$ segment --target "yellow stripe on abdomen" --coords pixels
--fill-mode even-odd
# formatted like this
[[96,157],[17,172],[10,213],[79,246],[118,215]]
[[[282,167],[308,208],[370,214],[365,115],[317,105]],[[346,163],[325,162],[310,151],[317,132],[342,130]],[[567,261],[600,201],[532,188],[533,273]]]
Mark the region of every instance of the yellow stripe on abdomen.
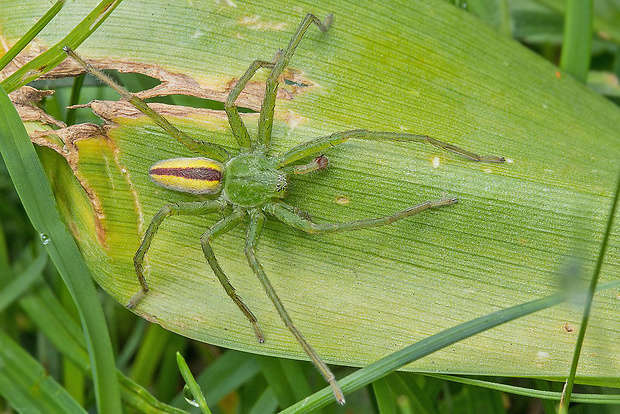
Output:
[[199,194],[215,194],[220,191],[223,173],[223,165],[216,161],[210,159],[199,157],[191,158],[180,158],[164,160],[156,163],[150,168],[149,173],[151,179],[157,184],[169,189],[176,191]]

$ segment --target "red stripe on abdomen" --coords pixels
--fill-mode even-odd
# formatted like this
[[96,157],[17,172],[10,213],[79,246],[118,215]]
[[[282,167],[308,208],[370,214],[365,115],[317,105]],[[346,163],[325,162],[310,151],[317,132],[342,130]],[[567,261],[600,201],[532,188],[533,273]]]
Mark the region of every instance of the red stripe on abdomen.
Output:
[[201,167],[189,167],[187,168],[155,168],[150,170],[150,175],[171,176],[204,181],[220,181],[222,177],[220,171],[216,169]]

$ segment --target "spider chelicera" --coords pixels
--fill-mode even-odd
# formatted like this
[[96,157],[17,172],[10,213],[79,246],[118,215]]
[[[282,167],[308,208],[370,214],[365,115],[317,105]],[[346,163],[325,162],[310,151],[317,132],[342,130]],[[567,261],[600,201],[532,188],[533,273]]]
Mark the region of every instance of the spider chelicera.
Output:
[[[256,255],[256,247],[267,216],[274,218],[292,227],[308,233],[331,233],[382,226],[431,208],[450,205],[457,202],[457,198],[444,198],[426,201],[389,216],[347,222],[315,223],[297,209],[283,202],[289,174],[303,174],[327,168],[328,162],[324,155],[316,156],[350,139],[377,141],[405,141],[431,144],[478,162],[502,163],[505,158],[494,156],[481,156],[425,135],[359,130],[337,132],[305,142],[281,154],[270,154],[270,145],[275,103],[279,80],[307,29],[314,23],[323,32],[327,31],[333,18],[330,14],[323,23],[312,14],[307,14],[285,49],[279,51],[273,62],[255,60],[230,91],[224,106],[232,132],[240,148],[237,154],[233,155],[219,145],[194,139],[175,127],[140,99],[116,83],[102,72],[88,64],[66,46],[64,51],[87,71],[114,89],[124,98],[189,149],[202,157],[180,158],[161,161],[151,167],[149,174],[154,182],[167,188],[182,192],[214,195],[215,199],[204,201],[171,203],[163,206],[153,218],[134,257],[135,270],[142,289],[129,300],[128,307],[133,308],[149,290],[143,271],[144,258],[159,227],[166,218],[172,215],[203,215],[222,212],[228,212],[199,238],[205,258],[227,293],[251,323],[259,342],[264,342],[264,336],[253,313],[237,294],[218,262],[211,247],[213,240],[249,218],[245,248],[245,252],[249,265],[259,279],[282,319],[312,361],[330,385],[337,401],[344,405],[344,396],[332,372],[297,329],[269,281]],[[260,113],[257,139],[252,140],[234,103],[247,83],[260,68],[270,69]],[[308,162],[307,158],[316,157]]]

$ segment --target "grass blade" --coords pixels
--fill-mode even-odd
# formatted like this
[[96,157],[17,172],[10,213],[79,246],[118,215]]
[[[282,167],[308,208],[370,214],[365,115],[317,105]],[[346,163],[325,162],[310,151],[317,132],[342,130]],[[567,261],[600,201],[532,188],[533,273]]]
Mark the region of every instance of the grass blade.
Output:
[[[28,317],[59,351],[63,356],[71,361],[83,372],[92,377],[85,341],[79,327],[61,305],[47,285],[39,284],[37,288],[20,300],[20,305]],[[134,408],[138,412],[181,414],[185,412],[158,401],[142,387],[131,380],[119,371],[118,378],[121,387],[122,397],[125,406]]]
[[396,410],[395,401],[389,388],[386,378],[380,378],[372,383],[375,399],[377,403],[379,414],[396,414]]
[[[442,374],[424,374],[427,376],[449,381],[486,388],[491,390],[495,390],[507,393],[545,400],[552,401],[559,401],[563,393],[538,389],[534,389],[511,385],[493,382],[479,379],[462,377]],[[580,393],[572,394],[571,401],[592,404],[607,404],[620,405],[620,395],[600,394],[589,394]]]
[[[69,103],[70,107],[79,103],[79,98],[82,88],[84,81],[85,75],[83,74],[76,77],[73,82],[73,85],[71,89],[71,94]],[[67,109],[66,120],[67,125],[72,125],[75,123],[76,115],[76,108],[71,107]]]
[[152,324],[148,326],[140,348],[136,356],[129,375],[131,379],[140,384],[150,384],[162,358],[169,340],[174,335],[157,324]]
[[406,382],[405,381],[402,376],[397,373],[384,377],[389,387],[393,390],[395,394],[404,396],[408,399],[414,413],[434,414],[438,413],[434,407],[432,402],[429,397],[414,381]]
[[[259,365],[253,355],[232,351],[228,351],[215,361],[202,373],[198,377],[197,381],[205,392],[205,396],[208,403],[212,406],[217,403],[227,395],[237,389],[243,384],[248,381],[259,373]],[[178,395],[170,404],[181,407],[186,405],[185,401],[182,395]]]
[[609,238],[612,232],[615,214],[620,194],[620,173],[616,185],[616,191],[610,209],[607,223],[593,275],[591,279],[586,298],[583,316],[580,326],[570,371],[560,404],[559,412],[564,413],[568,412],[575,377],[587,326],[589,321],[590,313],[600,274],[603,263],[609,242]]
[[57,413],[87,413],[84,409],[58,384],[32,356],[11,339],[5,332],[0,331],[0,383],[2,394],[18,412],[29,412],[36,413],[40,412]]
[[0,313],[4,311],[8,306],[18,299],[39,279],[44,268],[47,262],[47,254],[42,252],[28,268],[19,275],[7,286],[0,291]]
[[294,388],[287,378],[284,368],[278,359],[270,357],[258,356],[257,357],[262,373],[274,394],[279,402],[280,407],[287,407],[293,405],[297,400],[294,394]]
[[267,388],[260,396],[252,407],[247,414],[262,414],[275,413],[278,407],[278,401],[271,389]]
[[56,15],[62,8],[66,0],[58,0],[29,30],[0,58],[0,71],[23,50],[34,38]]
[[568,0],[565,17],[564,36],[560,66],[579,80],[584,83],[586,82],[590,63],[590,55],[592,39],[593,17],[593,0]]
[[93,377],[99,412],[120,412],[120,397],[113,355],[107,327],[94,285],[89,272],[73,239],[62,222],[50,187],[40,162],[22,122],[5,91],[0,90],[0,152],[26,211],[35,229],[41,237],[49,255],[60,273],[78,308],[86,337],[93,371]]
[[176,355],[179,369],[192,395],[195,402],[204,414],[211,414],[211,411],[208,406],[203,393],[200,387],[196,381],[189,368],[186,362],[182,356],[178,351]]
[[118,5],[123,0],[104,0],[94,9],[65,37],[59,42],[37,57],[24,65],[1,83],[5,91],[9,93],[30,82],[52,69],[62,62],[66,57],[65,53],[62,49],[65,45],[75,49],[95,31],[106,19]]

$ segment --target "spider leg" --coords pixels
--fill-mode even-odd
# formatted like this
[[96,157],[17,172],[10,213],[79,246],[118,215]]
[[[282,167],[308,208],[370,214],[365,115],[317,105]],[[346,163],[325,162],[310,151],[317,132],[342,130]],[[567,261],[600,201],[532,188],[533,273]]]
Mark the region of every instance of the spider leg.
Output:
[[274,63],[259,60],[255,60],[248,68],[242,77],[239,79],[231,90],[224,105],[232,131],[239,145],[243,149],[251,149],[251,142],[249,134],[240,116],[235,102],[241,92],[249,81],[260,68],[265,67],[273,67]]
[[272,70],[266,82],[266,90],[260,113],[259,121],[258,142],[268,148],[270,143],[276,96],[279,83],[278,79],[288,64],[302,38],[309,26],[313,23],[323,32],[326,32],[333,18],[331,14],[327,16],[323,23],[318,18],[311,14],[307,14],[300,25],[284,51],[277,56]]
[[164,220],[172,215],[203,215],[217,212],[222,209],[222,203],[216,200],[189,202],[179,203],[172,203],[164,205],[155,215],[151,221],[143,237],[140,245],[134,256],[134,263],[136,274],[142,288],[139,292],[134,295],[127,304],[126,307],[131,308],[135,307],[149,290],[149,288],[143,273],[143,264],[144,258],[160,226]]
[[250,266],[261,282],[267,294],[276,308],[281,318],[320,372],[330,385],[337,401],[341,404],[345,403],[344,395],[338,385],[334,375],[329,368],[296,328],[278,296],[273,288],[255,254],[255,248],[258,242],[265,220],[265,216],[260,211],[256,210],[250,213],[251,220],[248,229],[245,249],[245,253]]
[[237,294],[234,288],[220,266],[211,247],[211,242],[217,237],[229,231],[242,222],[245,215],[244,211],[240,210],[233,212],[216,223],[201,236],[201,244],[204,256],[227,293],[251,323],[253,327],[259,343],[264,343],[264,337],[257,323],[257,319],[247,306]]
[[289,226],[308,233],[332,233],[376,227],[387,225],[431,208],[445,206],[454,204],[459,201],[455,198],[443,198],[436,200],[430,200],[407,208],[392,215],[368,219],[346,222],[321,223],[319,224],[313,222],[301,215],[295,213],[293,208],[284,203],[278,202],[269,203],[263,206],[263,210]]
[[350,139],[355,139],[375,141],[390,141],[426,143],[441,148],[477,162],[500,163],[505,162],[505,158],[496,156],[484,155],[479,155],[451,144],[423,135],[404,133],[361,130],[348,130],[334,133],[330,135],[314,139],[300,144],[279,156],[279,166],[282,167],[305,157],[328,150],[330,148],[345,142]]
[[297,175],[306,174],[326,169],[329,165],[329,159],[324,155],[320,155],[312,160],[308,163],[299,165],[290,165],[290,164],[282,169],[283,171]]
[[227,150],[219,145],[195,139],[191,137],[171,124],[169,121],[152,109],[141,99],[118,84],[107,75],[86,62],[66,45],[63,49],[68,55],[89,73],[112,88],[126,100],[144,114],[150,118],[163,129],[182,144],[192,151],[221,162],[225,162],[231,157]]

